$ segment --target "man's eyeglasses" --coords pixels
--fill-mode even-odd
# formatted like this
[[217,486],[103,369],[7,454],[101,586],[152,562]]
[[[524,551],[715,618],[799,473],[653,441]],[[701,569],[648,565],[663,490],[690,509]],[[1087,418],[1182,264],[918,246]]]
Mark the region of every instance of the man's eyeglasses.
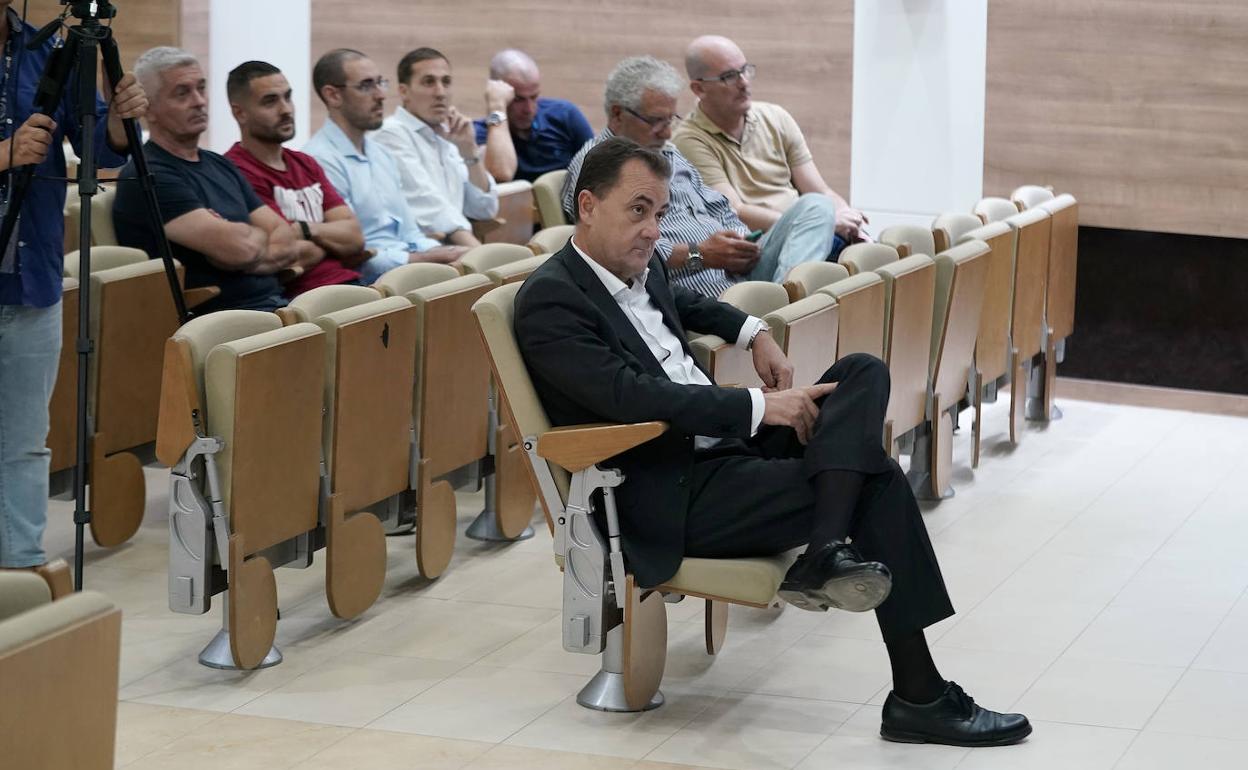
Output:
[[736,85],[742,77],[748,82],[753,80],[757,70],[755,65],[748,63],[739,69],[734,70],[730,70],[714,77],[702,78],[693,79],[700,82],[718,82],[727,85]]
[[387,91],[390,81],[384,77],[380,77],[376,79],[368,79],[352,84],[331,84],[335,87],[340,88],[350,88],[358,92],[366,94],[378,90],[383,92]]
[[645,116],[634,110],[624,105],[623,109],[631,115],[645,124],[653,131],[662,130],[682,120],[682,116],[676,114],[663,118]]

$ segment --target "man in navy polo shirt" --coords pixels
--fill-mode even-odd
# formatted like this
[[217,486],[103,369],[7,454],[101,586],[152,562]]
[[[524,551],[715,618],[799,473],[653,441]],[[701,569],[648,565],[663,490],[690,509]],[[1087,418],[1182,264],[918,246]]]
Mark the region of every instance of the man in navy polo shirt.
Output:
[[[56,377],[61,345],[61,305],[66,161],[61,146],[67,137],[77,151],[82,139],[76,115],[76,89],[68,87],[57,110],[52,115],[32,114],[36,87],[55,42],[51,39],[36,50],[23,50],[37,29],[23,22],[7,0],[0,2],[0,201],[9,202],[14,169],[35,163],[35,176],[27,192],[16,232],[8,249],[0,253],[0,569],[36,568],[47,562],[42,546],[48,491],[49,455],[45,442],[49,429],[48,404]],[[117,85],[109,105],[97,98],[96,148],[100,167],[118,167],[124,163],[127,144],[122,119],[143,117],[148,100],[133,76],[127,74]]]
[[[484,120],[475,121],[477,145],[485,145],[484,163],[486,169],[498,183],[515,179],[533,181],[546,172],[566,168],[572,158],[594,133],[583,113],[572,103],[563,99],[540,98],[540,73],[535,62],[525,52],[506,48],[491,59],[487,97],[491,111]],[[506,84],[510,89],[494,88],[498,80]],[[491,103],[491,97],[497,102],[500,95],[506,100],[501,104]]]

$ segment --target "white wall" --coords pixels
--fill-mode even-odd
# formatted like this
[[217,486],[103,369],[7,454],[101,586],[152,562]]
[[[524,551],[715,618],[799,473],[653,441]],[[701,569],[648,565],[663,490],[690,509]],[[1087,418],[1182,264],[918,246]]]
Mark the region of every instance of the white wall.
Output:
[[929,224],[934,215],[947,211],[969,211],[982,194],[986,58],[987,0],[855,0],[852,136],[851,203],[868,214],[873,234],[894,223]]
[[289,144],[299,148],[309,137],[309,101],[312,97],[310,59],[310,0],[211,0],[209,57],[210,123],[207,147],[218,152],[226,151],[238,138],[237,125],[232,117],[225,90],[229,70],[248,60],[262,60],[279,67],[291,83],[296,112],[296,138]]

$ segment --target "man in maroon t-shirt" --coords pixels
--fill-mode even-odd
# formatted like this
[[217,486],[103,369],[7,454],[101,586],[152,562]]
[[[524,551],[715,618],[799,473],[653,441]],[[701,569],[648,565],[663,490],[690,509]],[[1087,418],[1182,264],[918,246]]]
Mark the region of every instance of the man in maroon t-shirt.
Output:
[[240,128],[241,139],[224,155],[237,166],[261,199],[289,222],[297,242],[298,262],[304,272],[286,285],[285,292],[289,298],[322,285],[359,283],[360,274],[353,269],[368,258],[362,230],[354,214],[329,181],[320,165],[310,156],[281,146],[294,136],[295,129],[291,87],[279,69],[265,62],[247,61],[228,73],[227,93],[234,116]]

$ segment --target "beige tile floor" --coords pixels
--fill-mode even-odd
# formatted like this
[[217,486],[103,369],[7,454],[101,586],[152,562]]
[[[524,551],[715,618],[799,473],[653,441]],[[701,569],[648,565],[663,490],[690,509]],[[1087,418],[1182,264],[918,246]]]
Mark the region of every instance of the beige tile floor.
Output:
[[[929,630],[939,665],[986,706],[1026,711],[1037,731],[1019,747],[977,750],[889,744],[878,739],[879,709],[890,683],[886,657],[871,615],[734,610],[727,647],[715,660],[702,651],[700,608],[692,601],[669,606],[669,652],[663,709],[639,715],[606,715],[579,708],[573,699],[597,661],[561,651],[558,633],[560,586],[546,533],[512,546],[488,546],[461,539],[450,571],[434,583],[417,576],[411,537],[390,538],[390,574],[381,601],[354,623],[333,619],[323,597],[323,568],[278,571],[283,665],[255,673],[220,672],[198,666],[194,657],[219,625],[218,615],[181,616],[166,610],[165,472],[149,467],[149,513],[139,536],[121,549],[88,552],[87,586],[106,593],[125,610],[116,766],[129,769],[342,768],[448,770],[452,768],[802,768],[1240,768],[1248,766],[1248,500],[1248,420],[1067,401],[1065,419],[1045,429],[1030,427],[1016,449],[1004,441],[1005,400],[987,409],[984,462],[971,473],[966,430],[956,439],[957,497],[924,509],[959,615]],[[69,502],[53,501],[52,551],[68,557],[72,541]],[[480,494],[462,494],[461,529],[481,506]]]

